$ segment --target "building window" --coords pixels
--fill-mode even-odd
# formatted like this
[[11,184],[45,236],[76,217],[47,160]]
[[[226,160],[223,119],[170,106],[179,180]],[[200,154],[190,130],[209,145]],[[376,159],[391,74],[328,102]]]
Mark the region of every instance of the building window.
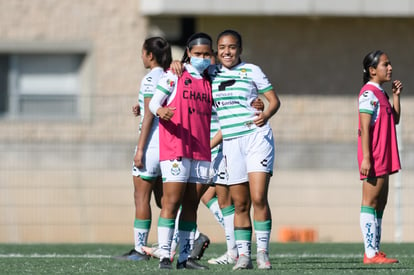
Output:
[[149,30],[149,36],[159,36],[163,37],[168,40],[171,45],[172,51],[172,55],[174,60],[180,60],[182,57],[184,52],[184,48],[189,37],[196,32],[196,22],[195,18],[191,17],[151,17],[149,21],[148,32]]
[[3,116],[7,116],[15,118],[44,118],[48,119],[79,118],[80,105],[82,65],[85,58],[85,54],[71,54],[59,53],[53,54],[41,53],[37,54],[21,53],[0,55],[0,112]]

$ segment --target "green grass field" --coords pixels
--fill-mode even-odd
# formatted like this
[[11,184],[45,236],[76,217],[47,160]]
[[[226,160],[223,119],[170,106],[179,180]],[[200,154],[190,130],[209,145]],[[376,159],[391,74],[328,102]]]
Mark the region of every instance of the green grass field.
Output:
[[[232,265],[209,265],[210,269],[204,271],[182,270],[176,270],[174,261],[174,270],[158,270],[158,258],[143,262],[119,261],[112,259],[111,256],[122,254],[130,250],[131,246],[124,245],[92,244],[56,244],[50,245],[40,244],[24,245],[0,244],[0,274],[166,274],[183,272],[187,274],[228,274],[229,272],[247,274],[262,274],[266,272],[274,274],[395,274],[414,274],[414,244],[385,244],[381,247],[391,257],[397,257],[401,263],[390,265],[362,265],[362,244],[321,244],[317,243],[311,244],[290,243],[286,244],[271,243],[270,256],[273,267],[273,271],[261,271],[256,269],[241,271],[232,271]],[[201,262],[206,265],[209,258],[221,255],[225,250],[225,244],[211,244],[207,250]]]

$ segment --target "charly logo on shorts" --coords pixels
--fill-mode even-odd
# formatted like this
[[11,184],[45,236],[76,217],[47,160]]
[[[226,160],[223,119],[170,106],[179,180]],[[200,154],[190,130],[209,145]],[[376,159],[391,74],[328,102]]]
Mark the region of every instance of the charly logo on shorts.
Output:
[[179,164],[175,162],[175,163],[172,164],[171,170],[171,174],[175,176],[179,175],[180,173],[180,171]]

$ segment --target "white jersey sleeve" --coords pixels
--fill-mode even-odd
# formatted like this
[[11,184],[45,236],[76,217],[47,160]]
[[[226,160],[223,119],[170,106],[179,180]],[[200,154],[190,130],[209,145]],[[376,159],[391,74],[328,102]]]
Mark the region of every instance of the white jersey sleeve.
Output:
[[144,99],[147,98],[151,98],[153,95],[155,91],[158,82],[161,77],[164,73],[164,70],[160,67],[155,67],[149,72],[145,75],[141,82],[140,89],[138,97],[138,102],[140,107],[141,113],[141,118],[139,128],[140,130],[141,128],[144,117],[145,112],[145,108]]
[[256,86],[257,90],[259,94],[262,94],[268,91],[273,89],[273,87],[266,75],[263,72],[260,67],[256,66],[257,65],[250,64],[252,71],[252,78]]
[[362,113],[374,114],[375,111],[378,106],[378,99],[372,91],[368,90],[362,93],[359,98],[359,112]]
[[376,121],[380,111],[380,107],[378,98],[375,95],[372,91],[368,90],[363,92],[359,98],[359,112],[362,113],[370,114],[371,116],[371,120],[370,124],[373,125]]
[[151,97],[152,97],[154,93],[159,80],[164,73],[163,69],[161,67],[157,67],[153,69],[152,69],[143,79],[141,88],[143,92],[144,98]]
[[150,102],[149,107],[151,111],[155,116],[157,111],[157,110],[168,101],[170,101],[174,98],[176,91],[178,77],[172,73],[171,72],[167,72],[162,76],[157,85],[156,90]]

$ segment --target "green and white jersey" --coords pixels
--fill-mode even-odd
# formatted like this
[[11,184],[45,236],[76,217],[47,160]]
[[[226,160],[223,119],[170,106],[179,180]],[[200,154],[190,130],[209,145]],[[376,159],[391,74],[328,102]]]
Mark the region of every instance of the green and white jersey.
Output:
[[[214,106],[212,108],[211,122],[210,131],[210,141],[215,136],[220,129],[220,126],[218,118],[217,113]],[[217,146],[211,149],[212,158],[218,154],[219,150],[221,150],[221,146],[219,145],[217,145]]]
[[[152,98],[154,94],[159,80],[164,73],[164,72],[163,68],[159,67],[155,67],[142,79],[139,93],[138,97],[138,101],[140,108],[141,118],[139,126],[139,130],[141,130],[142,124],[144,118],[145,110],[144,98]],[[157,121],[153,121],[153,126],[158,126],[158,116],[153,118]]]
[[[259,95],[274,89],[266,76],[258,66],[243,62],[232,68],[228,69],[220,65],[209,67],[209,72],[212,82],[212,92],[214,103],[218,116],[223,139],[228,139],[243,136],[258,130],[258,128],[253,122],[258,111],[250,105],[253,99]],[[268,124],[261,127],[261,129],[270,127]]]

